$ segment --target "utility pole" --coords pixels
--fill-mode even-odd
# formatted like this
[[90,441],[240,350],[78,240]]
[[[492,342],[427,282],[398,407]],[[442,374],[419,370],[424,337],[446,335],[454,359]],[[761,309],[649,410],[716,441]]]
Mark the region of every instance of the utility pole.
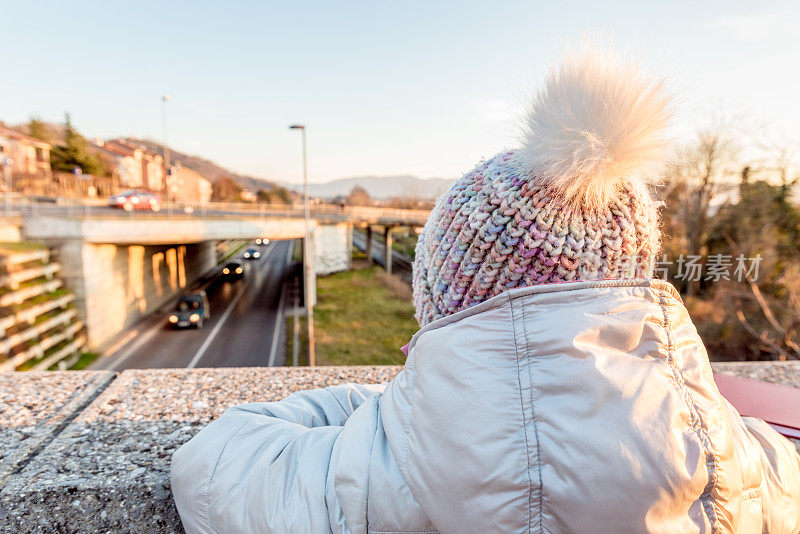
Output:
[[167,109],[166,104],[171,101],[171,94],[164,94],[161,98],[161,110],[162,132],[162,155],[164,167],[163,184],[165,198],[164,199],[170,207],[170,213],[171,215],[170,193],[169,189],[170,185],[169,181],[170,169],[170,155],[167,143]]
[[309,189],[307,173],[306,129],[304,125],[298,124],[292,124],[288,128],[300,130],[302,135],[302,164],[304,195],[304,243],[303,254],[304,288],[304,299],[307,319],[308,349],[309,366],[315,366],[315,344],[313,314],[312,291],[312,283],[313,263],[312,252],[310,242],[310,216]]
[[3,171],[6,191],[4,196],[5,198],[5,205],[6,215],[10,210],[10,205],[12,194],[13,189],[12,184],[11,166],[13,165],[13,160],[10,158],[4,158],[2,162],[3,166]]

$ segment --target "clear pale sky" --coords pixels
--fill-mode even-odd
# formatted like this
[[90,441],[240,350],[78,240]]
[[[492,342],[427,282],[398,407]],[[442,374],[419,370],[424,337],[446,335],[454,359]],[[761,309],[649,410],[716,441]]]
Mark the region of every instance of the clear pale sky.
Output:
[[80,131],[89,137],[134,136],[161,140],[159,98],[164,92],[173,95],[168,108],[168,142],[179,150],[201,155],[239,172],[290,183],[299,182],[299,134],[286,129],[294,121],[308,124],[311,182],[363,175],[413,174],[422,177],[456,178],[484,157],[516,145],[515,114],[565,44],[579,42],[585,33],[610,37],[618,50],[639,53],[648,69],[666,77],[679,98],[677,132],[687,132],[717,108],[765,123],[775,130],[794,135],[800,122],[800,8],[796,2],[613,2],[464,1],[252,2],[160,1],[112,2],[0,0],[0,119],[12,125],[33,117],[60,122],[67,110]]

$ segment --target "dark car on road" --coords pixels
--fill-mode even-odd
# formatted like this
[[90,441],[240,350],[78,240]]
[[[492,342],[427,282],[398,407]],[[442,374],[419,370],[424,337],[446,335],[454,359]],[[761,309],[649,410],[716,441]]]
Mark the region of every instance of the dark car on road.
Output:
[[262,246],[265,246],[269,244],[270,240],[267,238],[259,238],[255,240],[256,245]]
[[178,301],[175,308],[170,314],[167,321],[174,327],[180,328],[191,327],[202,328],[204,321],[210,319],[210,311],[208,299],[205,291],[200,290],[186,293]]
[[242,264],[238,261],[234,261],[226,264],[223,268],[221,272],[224,279],[233,280],[242,279],[244,276],[244,269]]
[[155,212],[161,211],[161,201],[156,195],[148,191],[140,190],[129,190],[117,195],[109,197],[109,206],[113,208],[119,208],[125,211],[142,210],[149,210]]
[[261,254],[260,251],[255,248],[248,248],[243,254],[244,259],[250,260],[254,260],[260,258]]

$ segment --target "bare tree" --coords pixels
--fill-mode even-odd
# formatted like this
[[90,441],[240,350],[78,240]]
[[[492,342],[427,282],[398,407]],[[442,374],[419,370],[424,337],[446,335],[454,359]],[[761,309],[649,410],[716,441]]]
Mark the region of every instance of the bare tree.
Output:
[[800,180],[800,170],[798,170],[798,143],[784,133],[772,134],[767,130],[759,133],[755,143],[762,154],[754,168],[754,173],[765,175],[768,180],[772,178],[787,191],[793,188]]
[[[667,220],[670,232],[679,234],[685,246],[685,252],[692,256],[703,256],[705,239],[709,229],[709,219],[716,200],[733,186],[731,178],[734,174],[738,155],[738,151],[729,122],[714,120],[712,125],[699,131],[696,140],[680,150],[675,162],[668,168],[666,179],[667,185],[666,196],[667,212],[664,217],[672,217],[671,226]],[[685,292],[688,297],[696,292],[697,281],[689,279],[686,283]]]

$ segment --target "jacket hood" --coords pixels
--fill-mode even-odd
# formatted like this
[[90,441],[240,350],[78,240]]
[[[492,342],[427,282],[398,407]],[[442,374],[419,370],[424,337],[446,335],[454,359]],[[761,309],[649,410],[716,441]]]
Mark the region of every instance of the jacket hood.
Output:
[[[655,280],[610,280],[529,287],[502,294],[480,305],[429,324],[412,338],[403,379],[384,394],[382,416],[388,439],[410,491],[439,530],[527,532],[531,526],[556,531],[620,531],[652,531],[654,525],[664,530],[687,532],[725,520],[725,511],[713,509],[710,483],[720,457],[734,452],[710,450],[710,435],[725,410],[715,386],[704,349],[676,291],[668,283]],[[716,414],[706,427],[701,422],[700,412]],[[676,344],[680,345],[680,358],[675,357]]]

